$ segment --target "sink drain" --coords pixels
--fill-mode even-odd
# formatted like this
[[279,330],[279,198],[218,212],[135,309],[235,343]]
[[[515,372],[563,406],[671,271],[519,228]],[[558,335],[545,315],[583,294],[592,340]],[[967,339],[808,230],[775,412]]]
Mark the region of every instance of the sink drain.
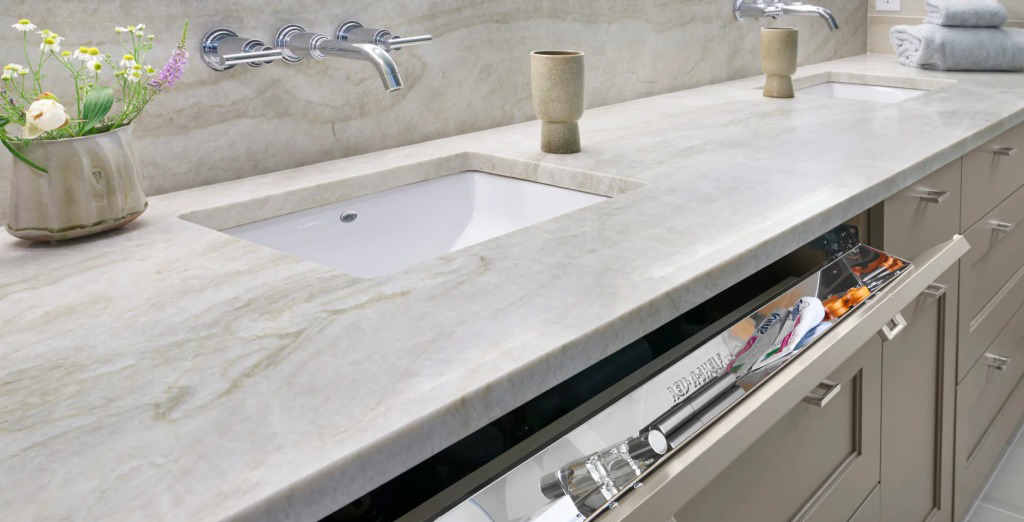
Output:
[[347,223],[353,222],[357,219],[358,215],[356,212],[349,211],[341,214],[340,217],[340,221]]

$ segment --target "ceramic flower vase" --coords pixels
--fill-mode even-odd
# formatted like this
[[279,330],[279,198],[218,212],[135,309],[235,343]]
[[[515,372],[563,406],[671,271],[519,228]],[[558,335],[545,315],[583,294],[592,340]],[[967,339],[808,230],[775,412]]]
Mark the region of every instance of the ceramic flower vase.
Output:
[[138,181],[138,165],[133,146],[131,125],[106,133],[71,139],[37,141],[16,146],[23,155],[49,172],[43,173],[15,159],[11,180],[10,214],[6,229],[12,236],[31,241],[60,241],[89,235],[121,227],[131,222],[144,212],[148,204]]

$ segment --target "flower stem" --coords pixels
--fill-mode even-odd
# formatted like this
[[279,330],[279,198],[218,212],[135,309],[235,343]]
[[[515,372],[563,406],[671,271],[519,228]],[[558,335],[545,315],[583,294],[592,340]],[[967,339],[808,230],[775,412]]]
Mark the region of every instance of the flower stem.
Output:
[[23,48],[27,66],[32,74],[33,78],[35,84],[37,89],[41,92],[41,84],[39,76],[41,73],[41,63],[40,66],[40,71],[38,74],[34,68],[33,68],[31,59],[29,57],[27,41],[28,37],[28,33],[26,31],[23,35]]

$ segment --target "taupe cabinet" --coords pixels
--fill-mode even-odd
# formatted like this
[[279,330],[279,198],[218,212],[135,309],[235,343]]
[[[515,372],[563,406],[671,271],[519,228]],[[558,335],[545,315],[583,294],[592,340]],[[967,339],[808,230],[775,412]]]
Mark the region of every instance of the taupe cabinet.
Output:
[[[619,508],[602,513],[602,520],[647,522],[675,517],[676,522],[701,521],[960,522],[1024,412],[1024,124],[1009,131],[888,199],[869,213],[870,242],[888,252],[913,260],[916,266],[846,322],[841,323],[755,393],[645,478],[642,488],[622,498]],[[827,375],[843,389],[824,409],[799,402],[799,397]],[[883,341],[874,333],[898,312],[908,325]]]

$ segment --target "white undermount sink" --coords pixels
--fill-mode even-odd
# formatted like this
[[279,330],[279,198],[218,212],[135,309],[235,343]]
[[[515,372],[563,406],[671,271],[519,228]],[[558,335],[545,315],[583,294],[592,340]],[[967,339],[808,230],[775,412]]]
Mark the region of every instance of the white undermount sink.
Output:
[[923,94],[929,91],[919,89],[839,82],[829,81],[796,90],[797,96],[806,95],[827,98],[837,98],[885,103],[896,103]]
[[467,171],[370,194],[361,197],[226,229],[225,233],[269,247],[303,259],[329,266],[358,277],[371,277],[397,272],[411,266],[607,199],[603,196],[512,178],[474,171]]

